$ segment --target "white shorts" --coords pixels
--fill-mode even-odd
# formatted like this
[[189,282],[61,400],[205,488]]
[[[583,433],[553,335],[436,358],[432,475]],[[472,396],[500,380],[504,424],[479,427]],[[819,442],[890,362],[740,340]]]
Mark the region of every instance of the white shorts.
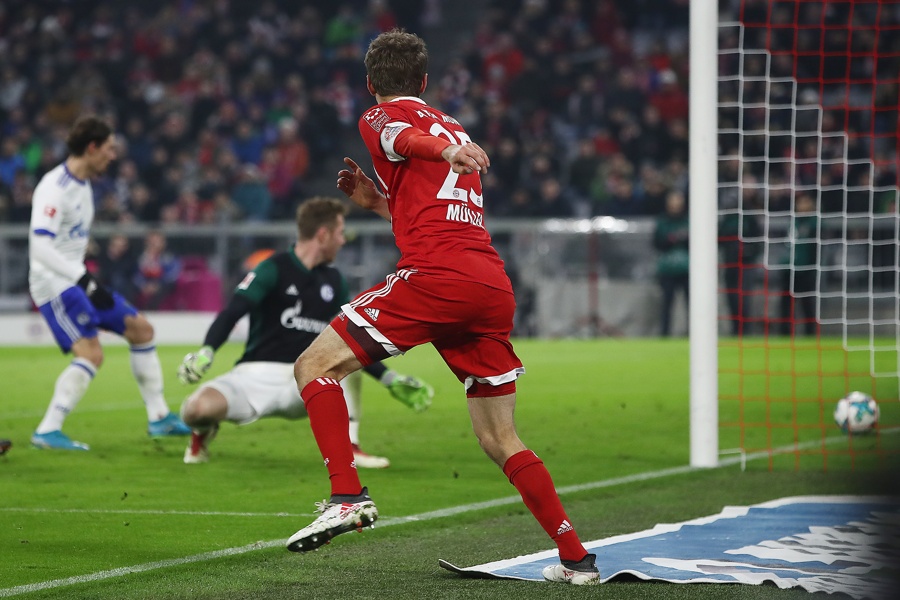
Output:
[[[230,371],[206,383],[201,387],[210,387],[221,393],[225,398],[228,405],[226,420],[242,425],[251,423],[263,417],[274,416],[291,419],[300,419],[308,416],[294,377],[294,363],[262,362],[247,362],[238,364]],[[346,399],[357,394],[361,375],[357,372],[341,380]]]
[[224,396],[228,404],[227,420],[242,424],[250,423],[262,417],[277,416],[293,419],[304,418],[307,414],[294,378],[293,363],[261,362],[239,363],[230,371],[208,382],[204,386],[217,390]]

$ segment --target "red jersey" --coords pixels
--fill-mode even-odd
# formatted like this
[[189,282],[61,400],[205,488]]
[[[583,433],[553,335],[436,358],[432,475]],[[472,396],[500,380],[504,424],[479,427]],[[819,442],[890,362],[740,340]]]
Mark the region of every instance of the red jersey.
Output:
[[409,269],[440,278],[470,280],[512,293],[511,286],[498,253],[491,245],[491,238],[485,228],[481,181],[478,173],[462,175],[453,172],[448,162],[401,156],[394,151],[393,142],[404,128],[412,127],[434,136],[440,136],[452,143],[462,145],[471,141],[461,125],[453,118],[431,107],[417,97],[402,97],[378,105],[365,112],[359,120],[359,130],[372,158],[375,172],[388,200],[393,234],[401,254],[397,269]]

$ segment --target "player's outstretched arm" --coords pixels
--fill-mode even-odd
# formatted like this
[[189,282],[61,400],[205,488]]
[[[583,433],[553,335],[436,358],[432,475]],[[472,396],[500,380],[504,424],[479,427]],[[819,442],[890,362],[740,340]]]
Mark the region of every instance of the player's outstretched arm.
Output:
[[362,208],[373,211],[389,221],[391,220],[386,197],[376,189],[374,181],[365,174],[355,161],[345,156],[344,161],[349,168],[338,171],[337,187],[356,204]]
[[208,330],[202,347],[195,352],[187,354],[178,368],[178,378],[184,384],[193,384],[199,382],[212,365],[215,351],[225,343],[237,322],[252,308],[253,304],[248,298],[236,292],[227,305],[216,317]]

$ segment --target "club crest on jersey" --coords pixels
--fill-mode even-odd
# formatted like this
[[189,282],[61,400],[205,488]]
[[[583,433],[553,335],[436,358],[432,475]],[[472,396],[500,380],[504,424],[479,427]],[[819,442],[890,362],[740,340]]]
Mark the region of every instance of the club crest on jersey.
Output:
[[48,206],[44,208],[44,215],[51,218],[56,214],[57,210],[56,208],[51,206]]
[[90,317],[87,313],[81,312],[83,313],[79,313],[76,319],[79,325],[83,326],[87,326],[90,321]]
[[333,300],[335,296],[334,290],[332,286],[328,284],[323,284],[320,289],[320,293],[321,297],[324,301],[329,302]]
[[391,142],[391,146],[393,147],[392,140],[399,135],[400,131],[401,132],[408,127],[404,124],[405,125],[393,125],[386,128],[382,134],[383,141],[387,142]]
[[238,284],[237,288],[241,290],[245,290],[249,288],[250,285],[256,276],[255,272],[250,272],[246,275],[242,281]]
[[389,121],[389,116],[380,107],[376,107],[363,115],[363,119],[377,132],[380,132],[381,128]]

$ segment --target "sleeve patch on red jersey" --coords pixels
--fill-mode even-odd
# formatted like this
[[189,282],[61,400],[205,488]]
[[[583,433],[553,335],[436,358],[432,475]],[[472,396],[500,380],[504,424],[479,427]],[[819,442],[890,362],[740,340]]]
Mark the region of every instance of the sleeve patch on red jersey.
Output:
[[379,107],[375,107],[375,108],[364,114],[363,119],[378,133],[384,125],[389,121],[389,116]]
[[51,206],[48,206],[44,208],[44,214],[48,217],[52,218],[56,214],[57,210],[56,208]]

